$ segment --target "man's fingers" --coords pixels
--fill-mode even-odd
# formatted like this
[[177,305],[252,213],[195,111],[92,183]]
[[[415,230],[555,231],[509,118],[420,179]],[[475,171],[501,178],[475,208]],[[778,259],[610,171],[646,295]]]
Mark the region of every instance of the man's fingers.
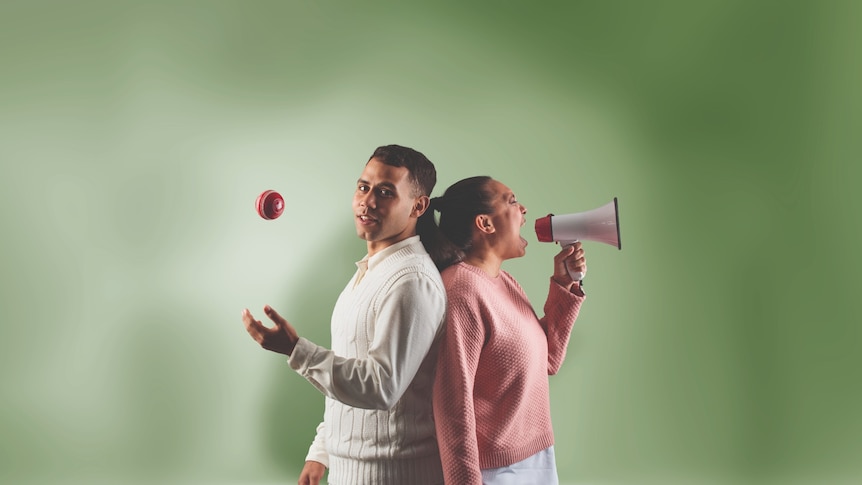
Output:
[[270,306],[266,305],[264,308],[264,311],[269,318],[275,323],[277,327],[282,327],[286,326],[288,322]]
[[245,325],[247,331],[256,341],[260,342],[268,329],[259,321],[254,319],[248,309],[244,309],[242,313],[242,319]]
[[250,313],[248,309],[243,309],[242,314],[242,319],[245,326],[247,330],[251,331],[255,326],[256,322]]
[[320,482],[325,472],[325,466],[321,463],[313,461],[307,461],[302,470],[299,481],[299,485],[318,485]]

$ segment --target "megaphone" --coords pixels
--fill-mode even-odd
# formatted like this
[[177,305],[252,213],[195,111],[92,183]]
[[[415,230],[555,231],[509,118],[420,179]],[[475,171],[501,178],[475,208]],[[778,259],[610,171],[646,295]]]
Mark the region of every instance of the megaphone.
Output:
[[[557,216],[550,214],[535,221],[535,231],[540,242],[559,242],[561,246],[571,245],[580,240],[591,240],[615,246],[621,250],[618,201],[615,196],[611,202],[595,209],[588,211]],[[574,281],[582,280],[584,276],[583,272],[568,272]]]

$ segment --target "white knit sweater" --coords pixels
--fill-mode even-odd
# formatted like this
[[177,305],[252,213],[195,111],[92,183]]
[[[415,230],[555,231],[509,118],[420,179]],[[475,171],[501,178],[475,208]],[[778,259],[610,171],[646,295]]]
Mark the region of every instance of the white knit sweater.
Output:
[[367,259],[368,270],[358,282],[359,272],[351,279],[337,300],[331,319],[332,349],[326,349],[301,337],[288,361],[289,365],[325,394],[325,415],[306,459],[321,462],[329,467],[329,484],[398,484],[425,485],[442,484],[443,478],[435,434],[431,396],[435,368],[437,340],[443,326],[446,305],[445,292],[439,273],[416,235],[389,247]]

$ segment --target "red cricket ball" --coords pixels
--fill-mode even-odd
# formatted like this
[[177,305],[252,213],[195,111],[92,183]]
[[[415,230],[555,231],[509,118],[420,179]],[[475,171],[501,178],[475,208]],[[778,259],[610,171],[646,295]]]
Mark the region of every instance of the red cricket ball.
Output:
[[280,194],[273,190],[266,190],[258,196],[254,206],[262,219],[271,220],[278,218],[284,212],[284,200]]

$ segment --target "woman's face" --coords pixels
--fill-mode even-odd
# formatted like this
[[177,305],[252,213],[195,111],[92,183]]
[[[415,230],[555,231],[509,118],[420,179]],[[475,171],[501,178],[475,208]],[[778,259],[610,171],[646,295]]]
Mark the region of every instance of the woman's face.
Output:
[[519,203],[514,193],[504,184],[495,180],[491,180],[489,188],[495,195],[494,200],[494,213],[489,217],[495,232],[489,234],[492,238],[492,246],[497,254],[504,260],[524,256],[527,242],[520,234],[521,227],[526,223],[525,215],[527,211],[525,207]]

